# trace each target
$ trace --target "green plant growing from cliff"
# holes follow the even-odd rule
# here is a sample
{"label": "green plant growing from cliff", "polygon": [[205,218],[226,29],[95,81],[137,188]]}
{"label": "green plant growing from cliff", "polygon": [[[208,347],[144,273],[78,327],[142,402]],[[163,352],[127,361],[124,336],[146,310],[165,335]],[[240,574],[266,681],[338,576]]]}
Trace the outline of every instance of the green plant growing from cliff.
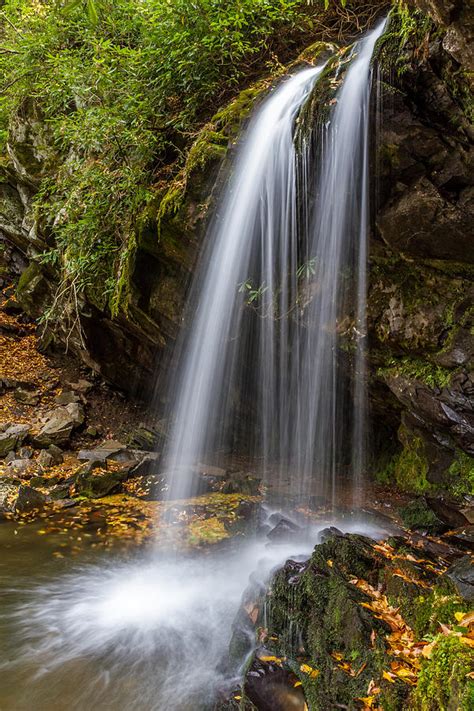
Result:
{"label": "green plant growing from cliff", "polygon": [[[61,313],[61,298],[71,303],[83,294],[113,314],[126,306],[129,291],[124,281],[129,271],[136,238],[135,229],[145,206],[182,170],[190,146],[217,106],[225,104],[238,90],[281,66],[316,38],[324,39],[367,26],[385,3],[379,0],[369,7],[359,0],[330,0],[195,0],[146,0],[7,0],[2,5],[0,24],[0,150],[4,151],[6,142],[28,171],[35,164],[34,188],[39,188],[36,204],[38,226],[47,237],[47,257],[61,270],[56,307],[49,312],[52,319]],[[37,166],[35,130],[40,126],[46,137],[41,147],[45,160]],[[169,205],[173,210],[182,195],[178,189]],[[20,134],[26,124],[32,139],[25,142]],[[223,151],[226,145],[212,142]],[[75,296],[67,284],[74,284]]]}
{"label": "green plant growing from cliff", "polygon": [[382,67],[388,70],[394,70],[395,74],[399,77],[406,73],[416,56],[421,54],[422,47],[425,43],[432,24],[430,18],[417,8],[410,5],[403,0],[399,0],[393,4],[390,16],[390,21],[388,30],[378,42],[378,55]]}

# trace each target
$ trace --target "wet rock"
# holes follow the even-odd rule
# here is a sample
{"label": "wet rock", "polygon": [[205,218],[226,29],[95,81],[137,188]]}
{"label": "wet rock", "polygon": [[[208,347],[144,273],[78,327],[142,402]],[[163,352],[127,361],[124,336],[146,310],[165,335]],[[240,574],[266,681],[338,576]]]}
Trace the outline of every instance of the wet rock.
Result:
{"label": "wet rock", "polygon": [[67,405],[59,407],[50,412],[46,422],[40,431],[33,439],[33,443],[40,447],[47,447],[53,444],[57,446],[66,443],[74,430],[84,423],[84,411],[82,406],[78,403],[71,403]]}
{"label": "wet rock", "polygon": [[449,532],[449,534],[446,538],[450,544],[454,545],[461,549],[470,551],[474,554],[474,525],[467,525]]}
{"label": "wet rock", "polygon": [[[268,532],[267,537],[272,542],[284,541],[302,532],[302,528],[290,520],[282,516],[270,531]],[[269,520],[270,526],[272,517]]]}
{"label": "wet rock", "polygon": [[[452,259],[462,262],[474,262],[474,246],[470,237],[469,225],[474,216],[472,212],[474,202],[471,194],[466,194],[459,205],[445,199],[428,178],[424,176],[412,184],[409,191],[403,191],[390,202],[379,216],[377,224],[383,239],[395,252],[403,252],[411,256],[435,259]],[[413,233],[413,224],[417,226],[415,240]]]}
{"label": "wet rock", "polygon": [[88,464],[77,474],[75,481],[75,487],[77,494],[89,497],[93,499],[103,497],[113,493],[120,489],[121,484],[127,479],[128,473],[127,468],[116,471],[105,471],[96,467],[91,470]]}
{"label": "wet rock", "polygon": [[162,446],[165,438],[162,432],[141,425],[133,431],[130,437],[130,446],[139,449],[152,452],[155,451]]}
{"label": "wet rock", "polygon": [[453,502],[450,502],[441,498],[426,497],[426,503],[438,518],[451,528],[455,528],[469,524],[469,521],[466,517]]}
{"label": "wet rock", "polygon": [[466,555],[455,563],[446,571],[446,575],[454,584],[460,596],[465,600],[470,603],[474,602],[474,567],[471,556]]}
{"label": "wet rock", "polygon": [[155,473],[158,467],[160,460],[160,455],[156,453],[146,453],[130,470],[130,478],[156,476]]}
{"label": "wet rock", "polygon": [[344,537],[344,534],[340,530],[333,526],[331,526],[322,530],[319,535],[319,539],[322,544],[329,540],[340,537]]}
{"label": "wet rock", "polygon": [[20,485],[14,507],[16,512],[21,513],[27,512],[44,506],[47,501],[46,496],[32,487],[24,485]]}
{"label": "wet rock", "polygon": [[256,477],[251,473],[243,472],[229,472],[227,475],[227,479],[223,484],[221,489],[222,493],[240,493],[248,495],[258,495],[260,490],[261,480]]}
{"label": "wet rock", "polygon": [[24,441],[30,429],[30,425],[18,424],[16,425],[9,425],[4,432],[0,433],[0,457],[3,457],[11,451],[16,449]]}
{"label": "wet rock", "polygon": [[260,649],[246,674],[244,690],[247,696],[259,711],[305,711],[307,707],[305,697],[298,679],[294,673],[277,663],[262,661],[259,656],[264,660],[266,656],[272,656],[266,650]]}

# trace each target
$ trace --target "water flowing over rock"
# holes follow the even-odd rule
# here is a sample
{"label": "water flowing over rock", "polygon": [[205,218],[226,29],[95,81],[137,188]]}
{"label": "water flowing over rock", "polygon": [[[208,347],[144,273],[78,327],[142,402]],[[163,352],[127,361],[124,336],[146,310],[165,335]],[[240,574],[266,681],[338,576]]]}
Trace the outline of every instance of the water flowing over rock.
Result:
{"label": "water flowing over rock", "polygon": [[[349,466],[358,488],[361,482],[365,432],[365,314],[368,219],[368,129],[372,52],[386,25],[383,21],[355,47],[328,120],[302,139],[301,156],[297,152],[293,136],[302,108],[313,90],[318,92],[318,78],[324,67],[303,70],[278,86],[256,114],[240,142],[234,173],[219,205],[189,296],[188,318],[190,325],[181,345],[171,415],[174,419],[165,456],[167,470],[171,472],[170,496],[180,498],[192,490],[191,472],[196,463],[238,449],[240,437],[251,443],[250,450],[270,479],[281,483],[291,475],[291,494],[306,497],[315,486],[317,494],[334,492],[336,467],[342,442],[348,442]],[[353,347],[353,414],[349,415],[337,352],[343,330]]]}

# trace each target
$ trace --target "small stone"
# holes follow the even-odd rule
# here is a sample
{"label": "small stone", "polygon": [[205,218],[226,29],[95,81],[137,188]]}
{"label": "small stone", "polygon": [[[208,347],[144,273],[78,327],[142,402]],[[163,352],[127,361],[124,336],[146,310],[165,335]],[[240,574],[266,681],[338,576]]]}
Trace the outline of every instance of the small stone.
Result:
{"label": "small stone", "polygon": [[82,406],[78,403],[73,403],[59,407],[49,413],[46,421],[39,434],[34,437],[34,443],[41,447],[46,447],[52,444],[58,445],[66,443],[74,429],[81,425],[84,421],[84,411]]}
{"label": "small stone", "polygon": [[[78,454],[78,459],[84,461],[90,460],[92,459],[104,461],[107,459],[112,459],[116,460],[118,456],[127,451],[126,446],[121,442],[114,440],[106,440],[97,447],[91,450],[80,450]],[[127,455],[128,460],[134,458],[128,455]]]}
{"label": "small stone", "polygon": [[13,450],[9,452],[5,458],[5,464],[8,464],[13,461],[17,458],[17,455],[15,451]]}
{"label": "small stone", "polygon": [[14,506],[18,493],[19,481],[10,477],[2,476],[0,479],[0,512],[10,512],[14,510]]}
{"label": "small stone", "polygon": [[4,432],[0,434],[0,457],[4,457],[11,451],[16,449],[22,443],[30,429],[29,425],[17,424],[19,425],[11,425]]}
{"label": "small stone", "polygon": [[53,444],[48,447],[46,451],[52,456],[53,460],[53,465],[57,465],[62,463],[63,461],[63,453],[61,449],[57,446]]}
{"label": "small stone", "polygon": [[7,467],[9,473],[16,475],[23,475],[27,473],[29,469],[31,469],[33,464],[30,459],[15,459],[10,461]]}
{"label": "small stone", "polygon": [[54,458],[52,454],[47,450],[41,450],[41,451],[38,457],[37,462],[41,467],[43,469],[50,468],[53,464]]}
{"label": "small stone", "polygon": [[26,446],[22,446],[19,450],[19,457],[23,459],[31,459],[33,455],[34,451],[32,447]]}
{"label": "small stone", "polygon": [[22,513],[37,508],[43,507],[47,500],[44,494],[29,486],[20,485],[17,498],[14,505],[15,511]]}
{"label": "small stone", "polygon": [[69,383],[72,390],[78,392],[82,394],[86,394],[94,387],[93,383],[85,379],[81,379],[75,383]]}
{"label": "small stone", "polygon": [[98,436],[98,431],[96,427],[92,426],[88,426],[85,432],[86,434],[87,435],[94,438]]}
{"label": "small stone", "polygon": [[21,389],[17,389],[14,394],[15,399],[19,402],[27,405],[36,406],[39,402],[40,391],[36,390],[32,391]]}
{"label": "small stone", "polygon": [[68,405],[72,403],[78,402],[79,398],[73,391],[63,391],[54,398],[55,402],[59,405]]}

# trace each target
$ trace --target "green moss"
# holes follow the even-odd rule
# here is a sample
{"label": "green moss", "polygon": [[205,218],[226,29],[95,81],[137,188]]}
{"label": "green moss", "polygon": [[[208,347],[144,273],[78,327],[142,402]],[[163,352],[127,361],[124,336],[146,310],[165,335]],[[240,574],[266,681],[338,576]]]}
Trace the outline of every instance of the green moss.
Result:
{"label": "green moss", "polygon": [[385,366],[378,369],[377,375],[381,377],[387,377],[400,376],[405,378],[418,380],[431,388],[441,388],[446,387],[449,383],[453,373],[451,370],[434,364],[424,359],[406,356],[402,358],[391,358]]}
{"label": "green moss", "polygon": [[383,69],[395,73],[395,77],[401,77],[409,70],[416,58],[428,32],[433,28],[433,24],[429,17],[419,10],[415,9],[402,0],[395,2],[390,14],[389,25],[387,30],[377,43],[376,48],[377,59]]}
{"label": "green moss", "polygon": [[448,488],[451,494],[456,498],[461,498],[466,495],[474,495],[474,458],[459,450],[456,450],[455,458],[448,470],[449,478]]}
{"label": "green moss", "polygon": [[[468,612],[468,606],[458,595],[449,579],[441,578],[435,582],[433,589],[426,588],[422,589],[416,585],[410,584],[398,577],[390,576],[387,582],[387,595],[390,603],[399,608],[402,616],[413,630],[417,638],[421,639],[428,635],[436,634],[439,630],[440,623],[452,625],[455,620],[455,612]],[[403,569],[415,579],[420,578],[420,569],[408,571],[401,561],[397,559],[397,566]]]}
{"label": "green moss", "polygon": [[399,429],[398,436],[403,448],[399,454],[394,456],[393,463],[393,471],[396,483],[402,490],[419,494],[428,491],[431,487],[427,477],[429,466],[425,451],[423,440],[418,436],[414,434],[401,425]]}
{"label": "green moss", "polygon": [[162,198],[157,211],[156,219],[158,238],[163,238],[164,234],[163,225],[178,214],[183,206],[191,175],[196,180],[196,173],[204,174],[207,168],[212,164],[223,160],[230,142],[236,139],[243,122],[247,119],[257,100],[270,87],[270,81],[266,79],[241,92],[238,96],[225,107],[216,113],[210,122],[201,129],[196,139],[190,148],[184,165],[171,183]]}
{"label": "green moss", "polygon": [[116,284],[109,303],[112,317],[116,316],[122,312],[127,314],[131,296],[131,278],[135,261],[135,257],[137,246],[137,241],[134,234],[128,241],[126,248],[119,253]]}
{"label": "green moss", "polygon": [[467,674],[472,671],[472,666],[474,662],[474,654],[472,649],[460,641],[458,637],[452,635],[448,636],[439,636],[433,649],[431,658],[424,661],[419,675],[418,684],[413,697],[413,711],[448,711],[452,709],[459,709],[459,711],[468,711],[474,707],[474,684],[472,680],[467,678]]}
{"label": "green moss", "polygon": [[404,525],[410,529],[421,529],[433,531],[436,530],[439,521],[433,512],[427,505],[422,497],[411,502],[406,506],[400,509],[400,514]]}

